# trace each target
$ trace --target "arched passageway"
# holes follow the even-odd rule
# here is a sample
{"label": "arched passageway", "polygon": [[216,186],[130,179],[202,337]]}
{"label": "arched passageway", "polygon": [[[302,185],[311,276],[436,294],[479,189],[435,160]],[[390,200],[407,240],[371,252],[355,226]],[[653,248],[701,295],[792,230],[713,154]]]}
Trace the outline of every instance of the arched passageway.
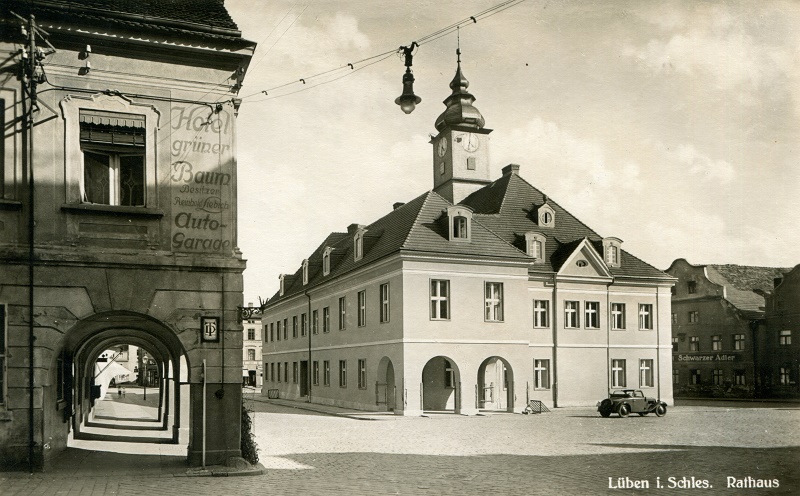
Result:
{"label": "arched passageway", "polygon": [[423,369],[422,376],[422,409],[428,411],[447,411],[458,412],[461,406],[460,375],[458,368],[452,359],[444,356],[437,356],[429,360]]}
{"label": "arched passageway", "polygon": [[378,408],[387,411],[395,411],[397,400],[397,389],[395,381],[395,375],[393,363],[389,358],[384,356],[380,361],[378,366],[377,379],[375,387],[376,395],[376,404]]}
{"label": "arched passageway", "polygon": [[504,411],[513,412],[514,404],[514,385],[513,370],[510,365],[504,358],[493,356],[484,360],[478,369],[477,386],[478,409],[486,411]]}

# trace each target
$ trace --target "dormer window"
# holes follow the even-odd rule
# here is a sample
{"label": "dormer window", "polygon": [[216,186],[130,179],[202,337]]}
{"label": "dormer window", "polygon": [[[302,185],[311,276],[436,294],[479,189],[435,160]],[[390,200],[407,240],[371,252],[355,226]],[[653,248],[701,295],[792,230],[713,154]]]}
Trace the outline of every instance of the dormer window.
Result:
{"label": "dormer window", "polygon": [[606,264],[610,267],[621,267],[621,247],[622,241],[617,238],[604,238],[603,241],[604,257]]}
{"label": "dormer window", "polygon": [[470,241],[471,237],[471,228],[472,212],[469,208],[462,206],[453,206],[447,208],[448,225],[449,239],[452,241]]}
{"label": "dormer window", "polygon": [[546,203],[545,203],[538,208],[538,223],[540,227],[555,227],[555,210]]}
{"label": "dormer window", "polygon": [[323,276],[328,276],[330,272],[331,262],[331,253],[334,249],[330,247],[326,247],[323,252]]}
{"label": "dormer window", "polygon": [[354,236],[354,245],[353,249],[354,253],[354,260],[358,261],[362,259],[364,254],[364,236],[366,232],[366,229],[359,229]]}
{"label": "dormer window", "polygon": [[525,234],[526,253],[531,257],[535,259],[535,262],[540,263],[544,261],[545,255],[545,245],[546,237],[539,233],[533,232],[529,232]]}
{"label": "dormer window", "polygon": [[282,273],[279,277],[279,281],[280,285],[279,294],[281,296],[283,296],[285,292],[285,284],[286,276]]}
{"label": "dormer window", "polygon": [[309,270],[308,272],[309,263],[308,259],[304,259],[302,263],[302,275],[303,285],[309,284],[308,283],[309,277]]}

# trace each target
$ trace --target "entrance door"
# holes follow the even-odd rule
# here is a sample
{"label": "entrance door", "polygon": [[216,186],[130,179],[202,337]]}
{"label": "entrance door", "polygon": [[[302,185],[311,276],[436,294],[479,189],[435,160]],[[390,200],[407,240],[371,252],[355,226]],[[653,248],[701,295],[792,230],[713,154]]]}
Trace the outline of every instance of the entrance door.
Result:
{"label": "entrance door", "polygon": [[300,396],[308,396],[308,361],[301,361],[300,366]]}

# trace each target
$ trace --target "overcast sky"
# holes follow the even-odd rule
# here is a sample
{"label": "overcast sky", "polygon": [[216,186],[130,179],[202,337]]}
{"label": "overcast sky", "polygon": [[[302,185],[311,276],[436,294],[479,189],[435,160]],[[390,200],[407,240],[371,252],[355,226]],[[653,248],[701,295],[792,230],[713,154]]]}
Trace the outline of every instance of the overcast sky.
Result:
{"label": "overcast sky", "polygon": [[[491,175],[494,180],[507,163],[521,164],[521,175],[601,235],[621,237],[628,252],[663,270],[677,257],[693,262],[790,267],[800,263],[800,230],[797,226],[800,184],[800,2],[764,1],[739,2],[573,1],[529,0],[460,29],[462,68],[491,134]],[[357,62],[396,49],[503,2],[483,0],[395,2],[363,0],[335,1],[226,0],[225,4],[245,37],[259,44],[239,96],[245,97],[238,118],[239,202],[239,244],[249,265],[245,273],[245,304],[274,295],[280,273],[293,273],[330,231],[345,231],[350,223],[369,224],[391,210],[393,202],[410,200],[432,188],[433,168],[429,140],[456,68],[456,33],[422,45],[414,57],[415,92],[423,101],[411,115],[404,115],[393,101],[402,91],[403,59],[394,55]],[[344,66],[320,78],[311,77]]]}

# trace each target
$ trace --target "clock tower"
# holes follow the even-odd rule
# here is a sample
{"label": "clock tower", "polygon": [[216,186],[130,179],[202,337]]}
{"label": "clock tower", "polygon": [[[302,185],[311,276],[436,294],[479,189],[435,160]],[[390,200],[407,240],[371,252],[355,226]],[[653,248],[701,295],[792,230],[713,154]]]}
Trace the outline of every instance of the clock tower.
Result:
{"label": "clock tower", "polygon": [[485,121],[479,110],[472,105],[476,98],[466,90],[470,84],[463,75],[460,66],[460,50],[457,50],[458,62],[455,76],[449,85],[453,93],[444,101],[446,109],[436,120],[435,127],[439,133],[431,141],[433,148],[433,162],[434,190],[455,205],[473,192],[490,183],[489,174],[489,134],[492,130],[484,128]]}

